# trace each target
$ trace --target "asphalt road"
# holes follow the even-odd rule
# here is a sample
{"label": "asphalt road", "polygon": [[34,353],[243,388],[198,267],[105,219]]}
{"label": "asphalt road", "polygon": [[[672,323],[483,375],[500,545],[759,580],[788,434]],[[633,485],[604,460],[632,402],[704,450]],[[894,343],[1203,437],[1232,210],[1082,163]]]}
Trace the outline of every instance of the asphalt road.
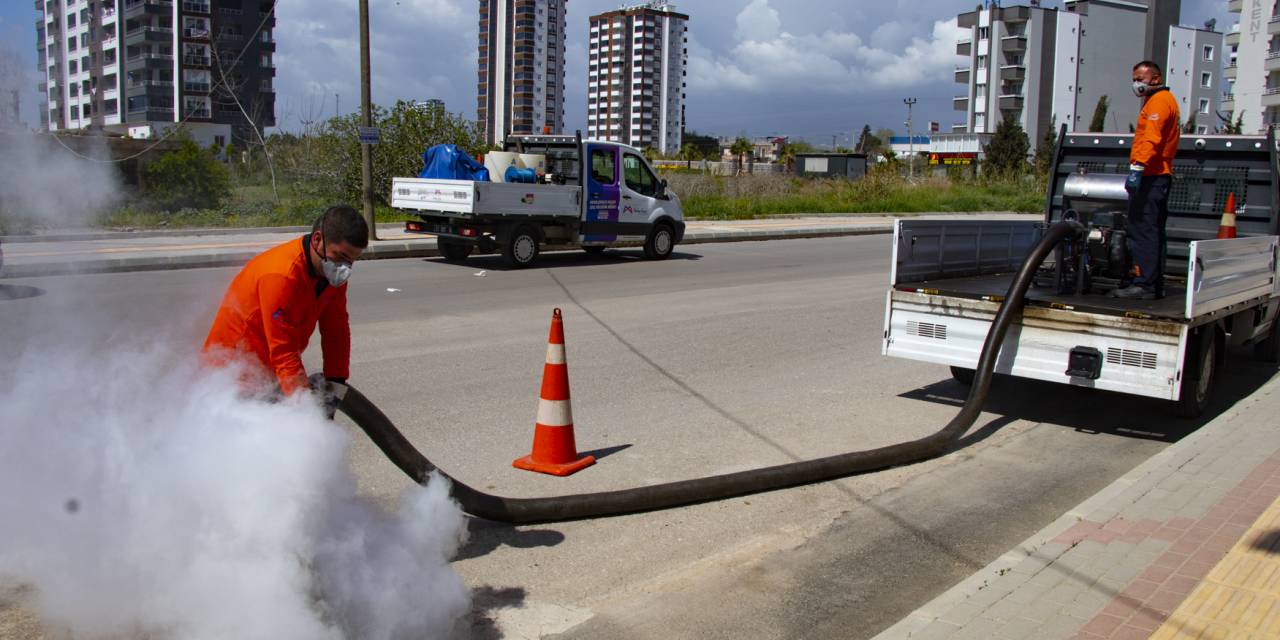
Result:
{"label": "asphalt road", "polygon": [[[435,463],[472,486],[509,496],[559,495],[667,482],[880,446],[929,434],[950,419],[966,392],[941,367],[880,356],[889,251],[888,236],[690,245],[665,262],[643,262],[635,249],[592,259],[580,253],[547,254],[536,270],[504,271],[495,257],[457,266],[434,260],[390,260],[358,264],[350,293],[354,336],[353,383],[374,400]],[[454,566],[474,590],[476,610],[464,637],[669,638],[866,638],[990,561],[1200,423],[1172,418],[1157,401],[1004,378],[995,384],[988,410],[957,451],[939,460],[839,481],[661,512],[589,521],[515,528],[477,521]],[[4,281],[12,300],[0,295],[0,358],[52,336],[48,317],[93,313],[94,331],[106,337],[139,334],[177,343],[198,344],[233,269],[207,269]],[[530,445],[550,313],[555,306],[564,310],[578,445],[602,458],[595,466],[567,479],[531,474],[510,466]],[[364,492],[390,501],[407,480],[358,436],[351,456]],[[1233,353],[1215,414],[1258,387],[1274,372]]]}

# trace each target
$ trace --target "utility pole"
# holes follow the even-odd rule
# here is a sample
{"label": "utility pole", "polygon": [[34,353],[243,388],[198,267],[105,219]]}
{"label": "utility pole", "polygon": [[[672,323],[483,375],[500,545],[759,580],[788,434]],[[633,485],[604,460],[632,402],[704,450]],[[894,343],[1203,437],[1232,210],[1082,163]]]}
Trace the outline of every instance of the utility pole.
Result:
{"label": "utility pole", "polygon": [[914,148],[914,140],[912,124],[912,107],[917,102],[917,98],[906,98],[903,102],[908,106],[908,117],[906,123],[908,128],[909,150],[908,162],[909,164],[909,179],[914,179],[914,159],[915,155]]}
{"label": "utility pole", "polygon": [[[359,13],[360,27],[362,126],[372,128],[370,52],[369,33],[369,9],[368,0],[359,0]],[[371,240],[377,240],[376,221],[372,193],[372,161],[370,144],[361,143],[362,169],[362,196],[363,214],[369,228],[369,236]]]}
{"label": "utility pole", "polygon": [[340,94],[335,92],[335,119],[341,116],[340,109]]}
{"label": "utility pole", "polygon": [[837,135],[839,134],[832,134],[832,146],[831,144],[832,152],[834,153],[836,149]]}

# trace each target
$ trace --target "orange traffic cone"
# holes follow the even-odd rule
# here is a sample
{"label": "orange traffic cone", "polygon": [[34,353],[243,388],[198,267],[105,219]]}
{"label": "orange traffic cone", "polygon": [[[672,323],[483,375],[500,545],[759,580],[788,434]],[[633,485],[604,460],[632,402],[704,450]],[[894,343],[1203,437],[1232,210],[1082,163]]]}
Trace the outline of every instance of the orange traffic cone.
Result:
{"label": "orange traffic cone", "polygon": [[570,398],[570,391],[561,311],[558,307],[553,313],[536,422],[532,453],[513,462],[513,467],[560,476],[567,476],[593,464],[596,460],[591,456],[579,457],[576,448]]}
{"label": "orange traffic cone", "polygon": [[1216,239],[1229,239],[1237,237],[1236,218],[1236,209],[1234,192],[1230,192],[1228,197],[1219,228],[1217,232]]}

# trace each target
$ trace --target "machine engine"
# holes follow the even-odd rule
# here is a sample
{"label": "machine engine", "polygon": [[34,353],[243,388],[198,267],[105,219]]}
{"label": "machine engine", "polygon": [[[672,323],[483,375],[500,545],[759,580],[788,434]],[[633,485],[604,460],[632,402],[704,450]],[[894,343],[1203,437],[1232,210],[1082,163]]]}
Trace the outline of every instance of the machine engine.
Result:
{"label": "machine engine", "polygon": [[1056,288],[1059,294],[1102,293],[1117,287],[1130,269],[1130,258],[1126,240],[1128,194],[1124,187],[1126,176],[1122,174],[1087,174],[1082,172],[1068,176],[1063,189],[1063,219],[1078,221],[1086,229],[1082,235],[1060,245],[1052,261],[1047,261],[1040,271],[1036,281],[1037,286]]}

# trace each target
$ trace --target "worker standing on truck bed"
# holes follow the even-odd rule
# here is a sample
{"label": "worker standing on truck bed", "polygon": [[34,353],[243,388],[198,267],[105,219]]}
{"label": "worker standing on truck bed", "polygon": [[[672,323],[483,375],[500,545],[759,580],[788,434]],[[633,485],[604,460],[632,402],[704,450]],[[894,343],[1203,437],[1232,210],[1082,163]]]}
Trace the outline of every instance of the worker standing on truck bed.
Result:
{"label": "worker standing on truck bed", "polygon": [[1180,137],[1180,115],[1177,101],[1163,81],[1161,68],[1154,61],[1144,60],[1133,67],[1133,91],[1143,102],[1136,125],[1130,157],[1130,172],[1124,186],[1129,195],[1127,229],[1127,243],[1132,264],[1131,278],[1126,285],[1111,292],[1112,297],[1134,299],[1156,299],[1164,296],[1163,274],[1166,252],[1166,224],[1168,216],[1168,199],[1171,187],[1173,163]]}
{"label": "worker standing on truck bed", "polygon": [[301,358],[318,323],[323,355],[323,379],[332,382],[345,382],[349,375],[350,338],[346,286],[353,264],[368,245],[368,227],[362,216],[349,206],[335,206],[322,213],[309,234],[274,247],[252,259],[233,280],[216,315],[204,348],[208,360],[219,365],[244,355],[242,359],[262,365],[261,371],[286,395],[308,388],[327,387],[317,376],[309,383]]}

